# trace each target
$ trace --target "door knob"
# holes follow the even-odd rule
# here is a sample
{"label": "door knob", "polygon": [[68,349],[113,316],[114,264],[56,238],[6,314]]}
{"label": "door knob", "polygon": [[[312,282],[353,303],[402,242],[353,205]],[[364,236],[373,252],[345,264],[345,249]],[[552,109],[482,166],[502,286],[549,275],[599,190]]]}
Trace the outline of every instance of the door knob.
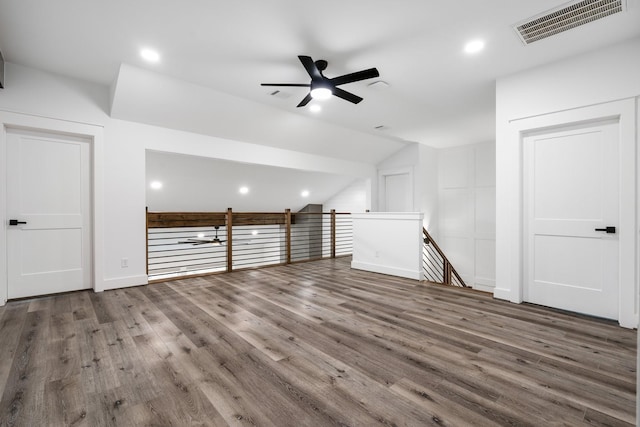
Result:
{"label": "door knob", "polygon": [[605,228],[596,228],[595,231],[603,231],[607,233],[608,234],[612,234],[616,233],[616,227],[614,226],[608,226]]}
{"label": "door knob", "polygon": [[16,226],[20,224],[27,224],[27,222],[25,221],[20,221],[16,219],[10,219],[9,221],[9,225],[12,226]]}

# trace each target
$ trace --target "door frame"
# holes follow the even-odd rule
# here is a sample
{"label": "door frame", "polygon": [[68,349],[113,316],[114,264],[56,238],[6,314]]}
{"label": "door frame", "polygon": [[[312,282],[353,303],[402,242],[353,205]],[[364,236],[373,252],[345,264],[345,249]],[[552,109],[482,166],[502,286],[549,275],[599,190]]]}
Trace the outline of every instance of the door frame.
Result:
{"label": "door frame", "polygon": [[386,180],[388,176],[401,175],[405,175],[408,177],[409,185],[406,190],[409,196],[412,211],[415,211],[415,195],[414,174],[413,167],[402,167],[398,168],[379,170],[378,175],[378,187],[379,199],[378,201],[379,211],[383,212],[387,212],[386,189]]}
{"label": "door frame", "polygon": [[[104,132],[103,126],[69,121],[0,110],[0,176],[6,177],[7,169],[7,129],[23,129],[48,133],[77,136],[89,139],[91,146],[91,197],[91,219],[92,245],[90,254],[92,274],[92,286],[95,292],[104,291],[103,268],[104,227],[103,222],[104,205],[103,180],[104,173],[103,164],[103,154]],[[7,191],[5,178],[0,186],[0,221],[2,225],[0,229],[0,306],[6,304],[8,291],[7,250]]]}
{"label": "door frame", "polygon": [[639,185],[636,169],[639,162],[636,146],[636,104],[635,97],[621,100],[535,116],[510,120],[508,128],[499,140],[506,141],[500,150],[501,156],[496,159],[498,165],[496,177],[500,188],[497,192],[497,214],[496,285],[494,297],[518,303],[523,302],[524,271],[523,246],[525,242],[524,229],[523,171],[524,137],[531,133],[585,123],[615,119],[619,121],[620,198],[626,202],[620,205],[620,230],[630,230],[619,235],[620,258],[619,263],[619,324],[624,327],[633,328],[638,326],[638,277],[637,273],[638,261],[638,215],[636,207],[638,198],[637,190]]}
{"label": "door frame", "polygon": [[[604,119],[584,121],[578,124],[574,123],[545,129],[541,131],[522,133],[522,155],[523,161],[522,176],[523,216],[522,220],[523,240],[522,252],[523,270],[522,295],[523,301],[532,302],[528,293],[534,277],[533,272],[535,260],[533,240],[535,237],[532,233],[532,227],[535,216],[533,212],[535,205],[532,189],[532,182],[535,167],[533,158],[535,154],[533,147],[527,147],[528,138],[539,136],[547,137],[552,134],[555,139],[559,133],[576,135],[576,132],[591,133],[594,128],[601,126],[616,126],[617,145],[619,146],[619,131],[620,125],[619,120]],[[618,303],[616,309],[617,317],[620,313],[619,282],[616,289]],[[619,232],[613,236],[619,250]],[[618,208],[622,205],[619,195],[617,198]],[[616,165],[619,167],[620,159],[618,154]],[[617,221],[609,222],[619,228]],[[619,172],[615,179],[619,185]],[[616,268],[620,267],[618,261]],[[609,235],[604,238],[608,240]]]}

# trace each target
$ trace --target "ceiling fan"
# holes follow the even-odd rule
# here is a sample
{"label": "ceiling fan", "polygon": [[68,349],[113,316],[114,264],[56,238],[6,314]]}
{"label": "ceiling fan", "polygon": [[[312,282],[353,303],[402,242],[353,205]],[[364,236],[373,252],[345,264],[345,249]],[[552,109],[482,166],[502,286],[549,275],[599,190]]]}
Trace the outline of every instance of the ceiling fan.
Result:
{"label": "ceiling fan", "polygon": [[306,84],[302,83],[262,83],[261,86],[309,87],[310,91],[296,107],[302,107],[308,104],[312,98],[319,99],[328,99],[333,95],[356,104],[364,99],[336,86],[372,78],[379,77],[379,73],[376,68],[372,68],[348,74],[333,78],[329,78],[323,75],[323,71],[327,68],[328,62],[325,60],[318,60],[314,62],[312,58],[308,56],[299,55],[298,57],[304,67],[311,78],[311,82]]}
{"label": "ceiling fan", "polygon": [[211,244],[214,246],[218,246],[222,245],[225,241],[219,239],[218,234],[219,226],[214,226],[215,230],[215,238],[211,239],[205,237],[212,237],[210,236],[205,236],[194,238],[190,238],[185,241],[180,241],[177,243],[182,244],[189,243],[193,245]]}

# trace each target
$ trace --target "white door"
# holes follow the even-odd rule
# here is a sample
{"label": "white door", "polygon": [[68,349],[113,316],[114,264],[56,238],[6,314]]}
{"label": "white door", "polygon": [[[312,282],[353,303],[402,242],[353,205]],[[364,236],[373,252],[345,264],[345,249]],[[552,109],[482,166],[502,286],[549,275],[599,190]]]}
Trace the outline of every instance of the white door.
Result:
{"label": "white door", "polygon": [[[570,127],[529,136],[524,141],[525,249],[524,253],[525,275],[524,299],[529,302],[611,319],[618,319],[619,313],[618,227],[619,215],[619,157],[618,122],[600,122],[594,124]],[[616,227],[615,234],[611,228],[606,232],[607,227]]]}
{"label": "white door", "polygon": [[385,211],[390,212],[413,212],[411,188],[411,176],[407,173],[402,174],[398,174],[384,175],[385,207]]}
{"label": "white door", "polygon": [[7,222],[8,298],[17,298],[91,288],[91,260],[90,143],[85,139],[69,136],[13,129],[7,130],[7,217],[19,223],[14,225]]}

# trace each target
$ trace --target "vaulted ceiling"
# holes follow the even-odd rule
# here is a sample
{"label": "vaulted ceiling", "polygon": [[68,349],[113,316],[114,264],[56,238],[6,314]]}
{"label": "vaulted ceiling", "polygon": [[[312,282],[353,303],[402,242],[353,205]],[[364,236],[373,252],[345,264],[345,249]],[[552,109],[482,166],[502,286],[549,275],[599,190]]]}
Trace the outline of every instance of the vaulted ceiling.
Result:
{"label": "vaulted ceiling", "polygon": [[[322,2],[245,0],[226,3],[218,0],[121,0],[99,1],[75,0],[0,0],[0,49],[7,61],[114,87],[113,116],[122,118],[336,157],[356,158],[375,164],[410,141],[440,147],[491,141],[495,136],[495,80],[500,77],[640,36],[640,6],[637,0],[626,0],[626,11],[525,46],[514,32],[512,25],[565,3],[561,0],[469,0],[447,1],[413,0],[326,0]],[[260,86],[261,82],[308,82],[309,78],[296,55],[328,60],[328,78],[372,67],[379,69],[380,78],[342,86],[365,99],[358,106],[334,97],[323,103],[321,113],[295,107],[306,94],[307,88],[282,88],[278,96],[273,96],[274,88]],[[464,44],[473,39],[483,39],[486,49],[473,55],[463,53]],[[140,57],[141,48],[157,49],[161,60],[150,64]],[[367,85],[377,79],[388,83],[387,87]]]}

